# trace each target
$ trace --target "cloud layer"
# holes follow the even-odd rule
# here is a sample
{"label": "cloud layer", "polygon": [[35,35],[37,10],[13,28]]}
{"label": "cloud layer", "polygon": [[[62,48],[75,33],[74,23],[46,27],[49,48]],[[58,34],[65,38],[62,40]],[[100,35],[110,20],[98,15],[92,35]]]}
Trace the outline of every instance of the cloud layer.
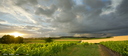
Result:
{"label": "cloud layer", "polygon": [[127,6],[128,0],[79,0],[81,1],[73,0],[10,0],[0,0],[1,1],[0,4],[0,34],[5,33],[18,31],[19,32],[25,33],[27,35],[24,37],[31,37],[54,36],[77,36],[79,35],[84,36],[88,36],[101,37],[106,36],[123,35],[127,35],[128,33],[128,18],[128,11],[127,13],[128,8]]}

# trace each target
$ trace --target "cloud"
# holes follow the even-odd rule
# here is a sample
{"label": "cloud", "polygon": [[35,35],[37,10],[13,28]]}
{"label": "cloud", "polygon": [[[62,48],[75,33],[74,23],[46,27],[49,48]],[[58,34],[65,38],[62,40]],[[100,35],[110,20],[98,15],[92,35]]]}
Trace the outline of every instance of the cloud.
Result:
{"label": "cloud", "polygon": [[74,0],[11,0],[13,1],[7,0],[0,0],[3,2],[0,2],[0,31],[3,32],[7,32],[18,31],[23,32],[27,34],[27,32],[29,36],[64,36],[70,36],[70,35],[74,36],[75,34],[85,36],[83,35],[90,36],[97,36],[122,35],[126,34],[128,21],[128,15],[127,17],[128,12],[127,11],[128,9],[126,5],[128,2],[127,0],[88,0],[81,0],[78,2]]}
{"label": "cloud", "polygon": [[[63,15],[64,17],[61,16],[56,20],[63,20],[59,22],[62,22],[58,24],[61,28],[61,26],[67,26],[60,29],[64,29],[72,33],[89,33],[91,34],[95,32],[101,32],[102,34],[102,31],[110,31],[122,28],[124,29],[125,27],[127,28],[126,22],[127,24],[128,22],[126,20],[128,19],[119,19],[122,18],[117,16],[119,15],[115,14],[119,11],[114,11],[110,13],[102,15],[99,14],[101,14],[105,12],[106,11],[102,11],[103,8],[104,10],[105,6],[107,10],[107,7],[111,5],[111,7],[115,8],[114,9],[114,10],[118,10],[117,8],[121,3],[121,1],[111,1],[111,4],[110,3],[106,5],[106,4],[103,4],[103,2],[101,0],[97,0],[96,2],[85,0],[85,3],[89,3],[87,4],[86,5],[91,7],[92,9],[90,12],[87,7],[82,5],[82,6],[80,5],[79,4],[77,9],[77,6],[71,8],[73,8],[72,13],[79,13],[77,14],[73,14],[76,15],[76,19],[75,17],[73,18],[72,19],[74,21],[69,20],[72,18],[70,18],[66,21],[63,21],[67,19],[65,17],[67,17]],[[98,4],[97,6],[97,1],[98,2],[101,2],[99,3]],[[62,23],[65,22],[68,24],[66,24]],[[122,16],[124,17],[128,18],[126,16]],[[110,10],[106,12],[112,11]],[[65,14],[67,15],[70,13]],[[81,9],[78,9],[79,7]],[[108,32],[107,32],[105,33],[110,33]],[[102,3],[103,5],[101,5]],[[61,15],[60,13],[59,15]],[[71,13],[70,15],[72,15]],[[69,23],[67,23],[68,21]],[[113,4],[114,3],[116,4]],[[84,12],[81,12],[82,11]],[[64,19],[61,19],[62,18]]]}
{"label": "cloud", "polygon": [[118,0],[111,0],[111,4],[110,5],[106,5],[108,6],[102,9],[103,12],[100,14],[106,14],[113,13],[117,11],[117,9],[121,3],[123,1],[121,0],[116,1]]}
{"label": "cloud", "polygon": [[38,3],[38,1],[36,0],[15,0],[16,4],[17,5],[21,6],[28,3],[28,4],[37,5]]}
{"label": "cloud", "polygon": [[75,15],[71,12],[60,12],[60,13],[56,19],[56,21],[63,23],[64,21],[64,23],[71,22],[74,18],[75,20],[76,15]]}
{"label": "cloud", "polygon": [[92,7],[90,8],[95,9],[102,8],[105,4],[101,1],[103,0],[83,0],[86,5]]}
{"label": "cloud", "polygon": [[42,8],[43,7],[38,7],[35,13],[39,15],[42,14],[49,17],[53,15],[56,10],[57,9],[55,5],[51,5],[50,7]]}
{"label": "cloud", "polygon": [[56,0],[56,6],[64,10],[71,10],[71,9],[73,6],[75,4],[73,0]]}

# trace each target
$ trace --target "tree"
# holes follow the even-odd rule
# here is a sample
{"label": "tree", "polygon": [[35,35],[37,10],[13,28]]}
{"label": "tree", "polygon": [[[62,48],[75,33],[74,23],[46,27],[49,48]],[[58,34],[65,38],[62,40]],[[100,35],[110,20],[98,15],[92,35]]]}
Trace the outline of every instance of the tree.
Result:
{"label": "tree", "polygon": [[52,38],[46,38],[45,41],[46,43],[53,42]]}
{"label": "tree", "polygon": [[14,43],[14,36],[10,35],[4,35],[1,39],[1,43],[10,44],[10,43]]}
{"label": "tree", "polygon": [[23,37],[18,36],[18,37],[15,38],[14,36],[10,35],[4,35],[0,40],[0,42],[4,44],[17,43],[23,43]]}
{"label": "tree", "polygon": [[0,44],[2,41],[0,37],[0,39]]}
{"label": "tree", "polygon": [[15,38],[15,43],[23,43],[23,37],[18,36],[18,37]]}

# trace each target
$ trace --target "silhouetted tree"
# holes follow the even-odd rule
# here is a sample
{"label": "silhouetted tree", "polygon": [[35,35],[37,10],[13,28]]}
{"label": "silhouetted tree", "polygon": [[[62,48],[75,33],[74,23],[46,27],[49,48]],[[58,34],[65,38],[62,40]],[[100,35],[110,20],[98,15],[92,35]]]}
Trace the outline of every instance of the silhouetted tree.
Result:
{"label": "silhouetted tree", "polygon": [[18,36],[18,37],[15,38],[15,43],[23,43],[23,37]]}
{"label": "silhouetted tree", "polygon": [[14,36],[10,35],[4,35],[1,39],[1,43],[10,44],[10,43],[14,43]]}
{"label": "silhouetted tree", "polygon": [[2,41],[0,37],[0,39],[0,44]]}
{"label": "silhouetted tree", "polygon": [[0,39],[0,43],[6,44],[15,43],[23,43],[23,37],[17,36],[19,37],[14,38],[14,36],[10,35],[5,35],[1,38]]}
{"label": "silhouetted tree", "polygon": [[45,41],[46,43],[53,42],[52,38],[46,38]]}

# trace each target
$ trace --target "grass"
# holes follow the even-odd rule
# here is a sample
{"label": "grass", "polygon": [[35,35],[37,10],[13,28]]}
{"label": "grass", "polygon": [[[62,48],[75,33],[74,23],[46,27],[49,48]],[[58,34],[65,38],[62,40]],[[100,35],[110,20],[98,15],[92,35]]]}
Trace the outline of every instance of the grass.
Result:
{"label": "grass", "polygon": [[100,56],[99,48],[98,45],[94,44],[92,45],[88,45],[84,46],[80,45],[75,45],[68,48],[63,51],[60,52],[56,55],[54,56]]}

